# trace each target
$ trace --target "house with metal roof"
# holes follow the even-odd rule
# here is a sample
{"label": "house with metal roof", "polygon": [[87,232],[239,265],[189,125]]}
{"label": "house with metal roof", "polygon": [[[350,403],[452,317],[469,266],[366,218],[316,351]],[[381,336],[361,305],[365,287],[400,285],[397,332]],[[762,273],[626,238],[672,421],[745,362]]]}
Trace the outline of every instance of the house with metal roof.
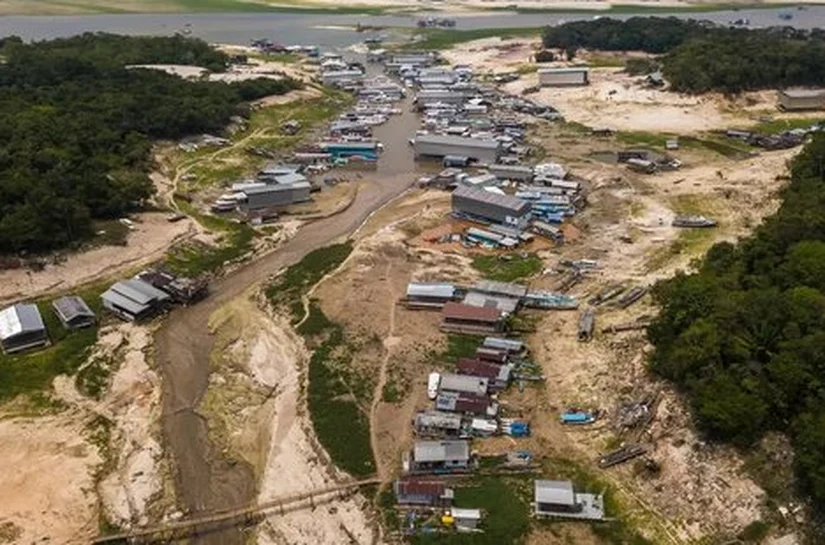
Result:
{"label": "house with metal roof", "polygon": [[454,498],[454,493],[453,489],[448,487],[444,481],[429,479],[397,479],[393,484],[393,488],[396,498],[396,503],[400,505],[417,505],[439,507],[445,507],[450,506]]}
{"label": "house with metal roof", "polygon": [[453,156],[466,157],[478,161],[494,164],[502,152],[501,143],[493,139],[485,139],[468,137],[433,134],[424,135],[416,136],[413,143],[416,156],[442,158],[446,156]]}
{"label": "house with metal roof", "polygon": [[778,91],[778,108],[785,111],[795,111],[818,110],[825,108],[825,89],[790,89]]}
{"label": "house with metal roof", "polygon": [[503,350],[513,354],[518,354],[524,350],[524,343],[520,340],[495,337],[487,337],[483,340],[482,347]]}
{"label": "house with metal roof", "polygon": [[9,354],[36,347],[46,346],[50,344],[48,334],[37,306],[33,304],[17,303],[0,311],[0,345],[5,353]]}
{"label": "house with metal roof", "polygon": [[440,437],[449,436],[458,436],[461,430],[462,417],[455,413],[439,411],[423,411],[416,414],[414,421],[414,428],[417,435],[422,436],[436,436]]}
{"label": "house with metal roof", "polygon": [[575,493],[572,481],[542,480],[535,480],[534,485],[534,514],[539,517],[556,517],[586,520],[604,520],[604,504],[602,495],[582,493]]}
{"label": "house with metal roof", "polygon": [[440,391],[451,391],[479,395],[486,395],[488,390],[488,379],[483,377],[466,375],[450,374],[442,374],[439,386]]}
{"label": "house with metal roof", "polygon": [[441,329],[445,331],[472,334],[493,334],[502,331],[504,327],[501,312],[493,308],[475,307],[453,302],[447,302],[442,309],[442,321]]}
{"label": "house with metal roof", "polygon": [[311,187],[308,181],[300,181],[295,183],[285,184],[278,183],[265,185],[260,187],[251,187],[242,191],[242,195],[238,202],[238,207],[241,211],[246,213],[286,206],[310,200]]}
{"label": "house with metal roof", "polygon": [[565,86],[581,86],[589,84],[589,68],[586,66],[578,66],[576,67],[546,68],[539,68],[537,72],[540,86],[562,87]]}
{"label": "house with metal roof", "polygon": [[411,308],[440,308],[446,303],[454,299],[456,295],[456,289],[453,284],[443,283],[429,283],[411,282],[407,285],[405,304]]}
{"label": "house with metal roof", "polygon": [[520,284],[486,280],[480,280],[473,285],[472,290],[482,293],[493,295],[510,297],[515,298],[519,298],[524,297],[527,292],[527,287]]}
{"label": "house with metal roof", "polygon": [[483,396],[458,392],[448,391],[443,391],[437,396],[435,406],[437,410],[479,416],[484,416],[492,418],[496,416],[499,408],[498,403],[487,396]]}
{"label": "house with metal roof", "polygon": [[508,364],[501,365],[475,358],[460,358],[457,363],[457,370],[460,375],[466,375],[476,377],[481,377],[487,380],[488,391],[500,390],[506,388],[509,383],[512,371],[512,365]]}
{"label": "house with metal roof", "polygon": [[163,310],[170,301],[170,296],[143,280],[136,278],[115,283],[100,296],[104,307],[124,320],[133,321],[147,318]]}
{"label": "house with metal roof", "polygon": [[489,166],[490,173],[495,175],[497,178],[505,180],[512,180],[524,183],[528,183],[532,182],[534,176],[534,172],[532,167],[521,165],[512,165],[494,164]]}
{"label": "house with metal roof", "polygon": [[441,441],[417,441],[412,449],[404,459],[404,472],[440,472],[465,471],[470,468],[471,458],[469,442],[461,440],[445,440]]}
{"label": "house with metal roof", "polygon": [[452,520],[455,527],[459,532],[467,532],[476,530],[481,522],[482,518],[482,511],[479,509],[457,508],[451,508],[449,516]]}
{"label": "house with metal roof", "polygon": [[96,320],[95,314],[81,297],[74,295],[70,295],[61,297],[52,302],[52,306],[58,318],[66,329],[78,329],[93,326]]}
{"label": "house with metal roof", "polygon": [[477,291],[469,290],[462,301],[463,304],[476,307],[491,308],[495,309],[504,314],[511,314],[515,313],[519,305],[519,299],[510,297],[498,296],[486,294]]}
{"label": "house with metal roof", "polygon": [[451,203],[453,214],[462,217],[467,217],[471,219],[478,219],[482,221],[507,225],[519,229],[525,229],[530,219],[532,207],[527,201],[510,195],[502,195],[481,189],[459,186],[453,192],[451,196]]}

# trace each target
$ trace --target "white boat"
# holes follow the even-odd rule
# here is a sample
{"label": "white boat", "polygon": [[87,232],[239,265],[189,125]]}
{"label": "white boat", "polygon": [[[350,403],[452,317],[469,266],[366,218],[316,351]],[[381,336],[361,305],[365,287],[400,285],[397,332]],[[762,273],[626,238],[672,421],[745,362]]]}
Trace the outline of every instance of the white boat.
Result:
{"label": "white boat", "polygon": [[430,373],[428,381],[428,397],[432,400],[436,399],[438,392],[438,387],[440,383],[440,373]]}

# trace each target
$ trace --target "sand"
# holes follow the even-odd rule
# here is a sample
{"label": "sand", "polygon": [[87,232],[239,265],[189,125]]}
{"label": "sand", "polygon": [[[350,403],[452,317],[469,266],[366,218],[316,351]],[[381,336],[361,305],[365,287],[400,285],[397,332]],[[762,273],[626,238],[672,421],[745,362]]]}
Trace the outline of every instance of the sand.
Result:
{"label": "sand", "polygon": [[32,299],[44,293],[68,290],[100,279],[119,276],[125,272],[162,258],[166,250],[174,243],[195,233],[191,220],[186,219],[173,223],[166,221],[166,213],[146,213],[138,216],[134,223],[134,230],[130,232],[126,246],[104,246],[84,252],[70,254],[65,262],[58,265],[48,265],[44,270],[36,272],[26,269],[0,270],[0,303],[9,303],[23,298]]}
{"label": "sand", "polygon": [[0,467],[4,468],[0,475],[0,489],[2,493],[0,504],[0,523],[10,543],[38,543],[47,542],[71,545],[87,543],[98,531],[97,498],[94,492],[93,472],[102,459],[96,448],[85,440],[84,419],[82,413],[73,412],[37,418],[13,418],[0,421]]}

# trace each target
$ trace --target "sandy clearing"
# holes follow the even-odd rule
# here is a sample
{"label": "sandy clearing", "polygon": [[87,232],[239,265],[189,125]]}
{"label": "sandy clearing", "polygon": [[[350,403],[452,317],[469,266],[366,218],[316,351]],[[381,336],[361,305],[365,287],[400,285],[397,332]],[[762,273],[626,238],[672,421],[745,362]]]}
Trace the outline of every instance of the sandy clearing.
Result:
{"label": "sandy clearing", "polygon": [[149,520],[147,516],[152,500],[162,490],[164,476],[161,470],[162,447],[158,440],[158,429],[160,385],[158,376],[146,363],[146,350],[150,347],[151,333],[147,327],[134,324],[120,324],[101,331],[101,338],[88,362],[102,361],[119,366],[110,381],[104,398],[98,402],[83,396],[76,390],[74,377],[60,376],[54,380],[54,389],[57,397],[74,408],[85,411],[86,416],[101,415],[113,423],[108,449],[115,464],[110,473],[103,475],[97,489],[108,520],[122,527],[147,524]]}
{"label": "sandy clearing", "polygon": [[134,223],[135,229],[130,233],[127,246],[107,246],[80,253],[70,254],[65,262],[57,265],[48,265],[44,270],[36,272],[25,269],[4,270],[0,272],[0,304],[23,298],[33,298],[47,291],[64,291],[100,279],[121,274],[126,270],[150,263],[161,258],[169,247],[175,242],[194,234],[195,230],[190,219],[169,224],[164,213],[146,213],[138,216]]}
{"label": "sandy clearing", "polygon": [[69,545],[87,543],[97,532],[97,500],[94,490],[93,475],[96,467],[102,460],[96,448],[86,441],[83,413],[69,412],[60,415],[28,419],[19,418],[0,420],[0,467],[5,468],[0,473],[0,488],[2,495],[0,506],[0,523],[11,523],[10,529],[17,536],[12,543],[41,543],[45,541]]}
{"label": "sandy clearing", "polygon": [[[258,476],[258,501],[265,502],[282,496],[320,489],[347,477],[330,466],[327,456],[317,442],[308,419],[301,390],[307,354],[302,341],[283,318],[272,318],[260,308],[265,303],[250,291],[218,309],[210,318],[210,327],[226,346],[204,402],[213,410],[220,406],[226,435],[222,439],[232,450],[252,464]],[[353,535],[358,543],[369,543],[372,533],[361,497],[356,496],[349,499],[339,499],[318,507],[324,515],[310,509],[271,515],[258,528],[258,542],[262,544],[291,544],[346,543]]]}

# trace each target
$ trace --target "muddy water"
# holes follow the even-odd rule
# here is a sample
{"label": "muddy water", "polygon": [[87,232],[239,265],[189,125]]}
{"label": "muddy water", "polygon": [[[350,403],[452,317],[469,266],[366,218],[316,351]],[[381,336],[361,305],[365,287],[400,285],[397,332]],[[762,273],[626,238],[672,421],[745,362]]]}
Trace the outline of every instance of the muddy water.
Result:
{"label": "muddy water", "polygon": [[[166,446],[176,466],[176,487],[180,503],[191,514],[243,505],[255,501],[256,483],[252,469],[244,462],[229,462],[208,439],[208,421],[196,410],[207,388],[210,373],[209,358],[214,342],[207,325],[209,315],[222,304],[236,297],[250,285],[259,283],[275,272],[298,261],[309,252],[350,234],[374,211],[410,187],[416,180],[412,149],[407,142],[418,124],[409,99],[401,105],[403,113],[375,130],[376,137],[384,143],[385,149],[375,170],[363,174],[364,184],[352,206],[340,214],[308,225],[276,252],[246,265],[215,283],[208,299],[194,306],[174,310],[156,334],[156,354],[163,377],[163,424]],[[221,532],[198,538],[197,543],[212,545],[242,544],[245,538],[240,530],[229,529]]]}

